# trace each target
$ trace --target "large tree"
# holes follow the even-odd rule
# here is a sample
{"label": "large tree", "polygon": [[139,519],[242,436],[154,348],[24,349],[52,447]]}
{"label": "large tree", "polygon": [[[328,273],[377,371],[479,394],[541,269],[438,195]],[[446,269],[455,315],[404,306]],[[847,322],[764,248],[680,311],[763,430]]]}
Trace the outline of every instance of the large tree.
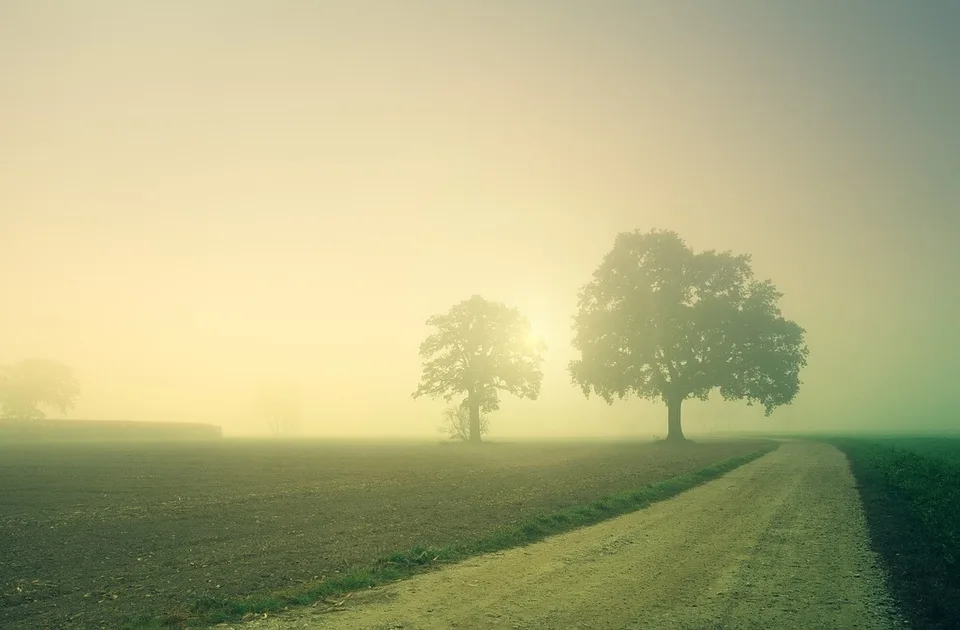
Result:
{"label": "large tree", "polygon": [[471,442],[479,442],[481,438],[481,414],[498,410],[500,392],[504,391],[522,398],[537,399],[541,385],[544,344],[532,338],[529,321],[518,310],[497,302],[488,301],[477,294],[457,304],[446,313],[431,316],[426,323],[435,330],[421,343],[419,351],[422,361],[422,378],[419,386],[413,394],[414,399],[425,396],[450,400],[459,395],[464,395],[463,403],[469,411]]}
{"label": "large tree", "polygon": [[638,231],[618,234],[613,247],[580,292],[573,345],[582,356],[569,364],[572,378],[588,397],[592,391],[610,403],[631,393],[648,400],[662,400],[668,408],[668,439],[682,441],[681,404],[691,396],[705,401],[714,388],[727,400],[746,399],[747,404],[762,403],[768,416],[776,407],[790,403],[800,389],[799,373],[809,355],[801,326],[783,317],[777,303],[782,295],[769,280],[756,280],[748,256],[710,250],[695,253],[674,231]]}
{"label": "large tree", "polygon": [[40,407],[45,406],[57,408],[63,413],[72,408],[80,392],[79,385],[70,368],[63,364],[49,359],[36,358],[23,360],[13,365],[0,367],[0,408],[4,417],[20,420],[42,419],[46,416]]}

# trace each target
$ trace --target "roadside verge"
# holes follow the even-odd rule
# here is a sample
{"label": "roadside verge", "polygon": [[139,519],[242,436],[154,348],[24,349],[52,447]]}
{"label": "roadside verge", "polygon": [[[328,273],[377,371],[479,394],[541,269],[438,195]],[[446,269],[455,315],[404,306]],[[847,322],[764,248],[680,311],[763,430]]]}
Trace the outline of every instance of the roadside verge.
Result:
{"label": "roadside verge", "polygon": [[[891,589],[903,613],[915,628],[952,629],[960,627],[960,460],[933,456],[921,450],[913,450],[920,441],[907,439],[834,438],[826,439],[846,454],[856,481],[866,517],[873,549],[881,556]],[[948,445],[946,439],[930,442],[944,450]]]}

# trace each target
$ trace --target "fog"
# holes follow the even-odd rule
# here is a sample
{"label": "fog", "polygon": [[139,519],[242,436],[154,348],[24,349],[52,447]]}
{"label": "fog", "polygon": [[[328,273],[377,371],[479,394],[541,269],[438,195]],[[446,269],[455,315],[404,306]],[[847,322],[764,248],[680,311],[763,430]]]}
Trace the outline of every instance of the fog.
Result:
{"label": "fog", "polygon": [[666,407],[632,399],[609,405],[572,386],[567,368],[576,295],[622,230],[674,229],[694,248],[751,253],[755,273],[778,284],[784,314],[806,328],[811,357],[797,401],[765,418],[761,409],[719,400],[685,404],[683,425],[688,434],[711,430],[932,430],[956,426],[960,306],[956,240],[960,233],[960,73],[960,8],[941,2],[833,2],[702,4],[619,2],[54,2],[6,0],[0,11],[0,364],[41,355],[72,365],[83,389],[71,418],[210,421],[230,435],[267,434],[256,395],[272,383],[295,383],[302,395],[305,432],[321,436],[436,436],[444,403],[410,398],[421,375],[417,346],[428,332],[425,319],[476,293],[520,308],[549,347],[539,401],[505,399],[491,419],[491,437],[664,434]]}

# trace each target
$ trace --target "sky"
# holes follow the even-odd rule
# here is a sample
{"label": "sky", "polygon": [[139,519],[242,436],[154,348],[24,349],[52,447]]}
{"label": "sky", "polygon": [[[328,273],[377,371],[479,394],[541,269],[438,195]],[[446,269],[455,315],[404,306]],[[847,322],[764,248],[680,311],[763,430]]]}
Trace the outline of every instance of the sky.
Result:
{"label": "sky", "polygon": [[0,0],[0,364],[41,355],[72,365],[84,389],[72,418],[209,421],[235,436],[267,432],[254,401],[266,383],[295,382],[302,392],[306,429],[321,436],[436,436],[443,403],[413,399],[426,318],[475,293],[522,309],[549,345],[540,401],[507,400],[491,420],[492,436],[666,434],[666,408],[634,399],[612,405],[582,396],[567,373],[575,296],[622,230],[674,229],[694,248],[751,253],[756,275],[773,280],[784,294],[783,313],[806,328],[811,356],[796,403],[765,419],[761,410],[719,400],[685,405],[686,432],[713,430],[932,429],[960,426],[954,383],[960,374],[960,297],[958,239],[960,235],[960,4],[926,1],[665,3],[602,0],[292,1]]}

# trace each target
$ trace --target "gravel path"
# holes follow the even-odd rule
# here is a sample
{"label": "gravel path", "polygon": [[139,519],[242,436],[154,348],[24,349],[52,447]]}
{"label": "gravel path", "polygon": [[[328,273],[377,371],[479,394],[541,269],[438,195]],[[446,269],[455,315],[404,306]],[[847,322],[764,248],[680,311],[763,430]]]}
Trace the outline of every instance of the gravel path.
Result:
{"label": "gravel path", "polygon": [[336,609],[324,604],[242,624],[244,630],[307,628],[425,630],[439,628],[541,629],[736,628],[889,628],[902,626],[893,613],[876,559],[868,547],[866,528],[854,482],[844,455],[830,445],[788,441],[773,452],[714,481],[640,511],[524,547],[479,557],[443,569],[354,595]]}

